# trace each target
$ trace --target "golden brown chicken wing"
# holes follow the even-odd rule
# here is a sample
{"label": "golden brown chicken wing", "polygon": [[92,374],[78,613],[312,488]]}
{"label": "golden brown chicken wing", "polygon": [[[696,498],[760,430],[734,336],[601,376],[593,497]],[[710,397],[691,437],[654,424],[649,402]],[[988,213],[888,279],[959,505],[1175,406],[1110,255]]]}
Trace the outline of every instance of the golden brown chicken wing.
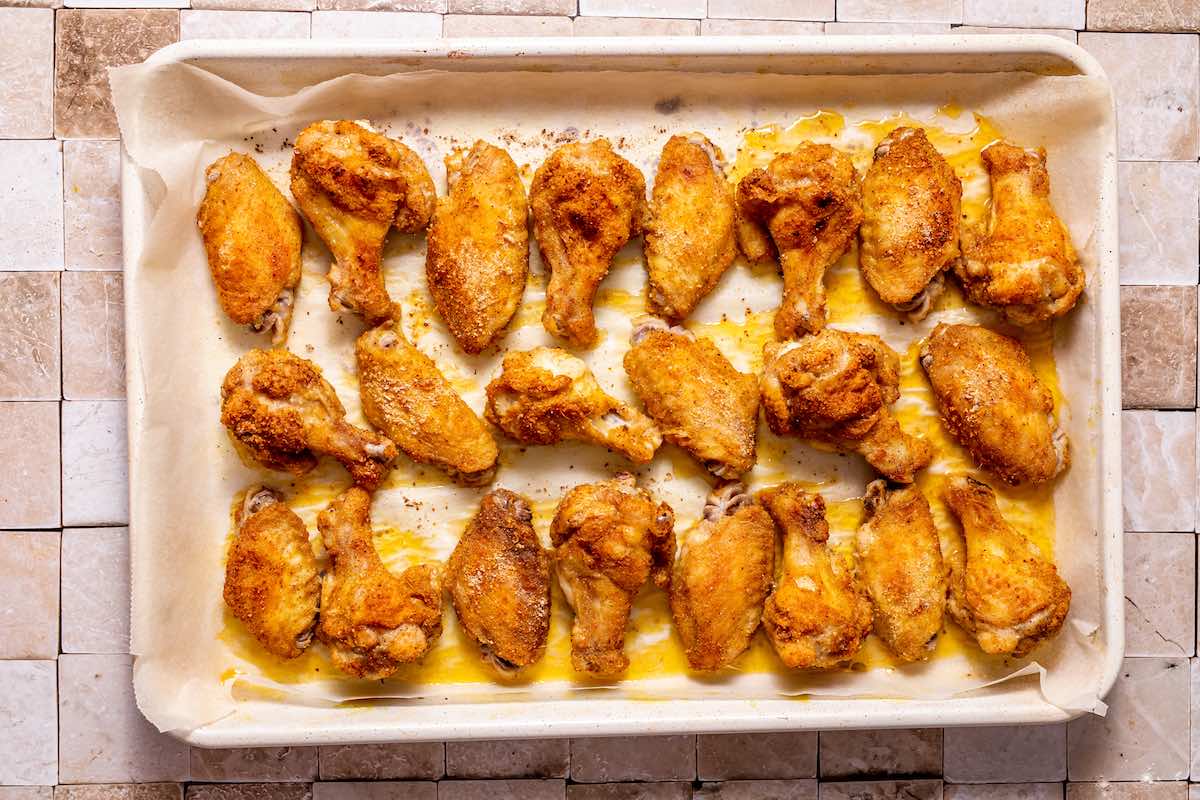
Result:
{"label": "golden brown chicken wing", "polygon": [[985,233],[964,249],[964,258],[955,265],[955,271],[971,301],[998,308],[1012,323],[1028,325],[1062,316],[1073,307],[1084,287],[1085,279],[1068,231],[1055,212],[1050,200],[1050,187],[1044,148],[1024,149],[1005,142],[996,142],[980,153],[991,178],[992,201],[990,219]]}
{"label": "golden brown chicken wing", "polygon": [[456,149],[446,159],[448,195],[439,200],[428,235],[426,272],[429,289],[438,311],[463,350],[473,354],[481,352],[499,336],[516,312],[525,287],[529,261],[526,195],[516,165],[505,150],[479,140],[467,151]]}
{"label": "golden brown chicken wing", "polygon": [[[766,229],[779,256],[784,281],[783,300],[775,318],[776,336],[782,340],[822,330],[826,319],[824,273],[851,245],[862,218],[862,196],[857,174],[849,156],[827,145],[804,142],[792,152],[776,156],[766,168],[755,169],[742,179],[737,190],[737,201],[744,226],[756,225]],[[763,257],[762,237],[751,230],[742,233],[750,251],[747,255],[754,261]]]}
{"label": "golden brown chicken wing", "polygon": [[229,548],[226,562],[223,598],[232,613],[270,654],[286,659],[298,657],[311,643],[316,624],[320,591],[320,579],[317,562],[309,542],[308,532],[299,517],[285,505],[275,491],[259,486],[248,489],[236,519],[238,530]]}
{"label": "golden brown chicken wing", "polygon": [[860,573],[874,607],[874,631],[896,655],[904,661],[926,660],[933,651],[946,608],[947,578],[938,535],[927,500],[916,486],[888,490],[886,481],[878,480],[868,485],[864,501],[866,520],[858,529],[855,541]]}
{"label": "golden brown chicken wing", "polygon": [[662,434],[650,419],[639,411],[605,393],[584,362],[562,349],[539,347],[528,351],[511,351],[505,354],[500,372],[487,386],[486,418],[514,439],[523,443],[545,445],[567,440],[576,440],[596,443],[639,463],[649,462],[662,442]]}
{"label": "golden brown chicken wing", "polygon": [[644,239],[644,254],[648,276],[647,311],[676,324],[685,319],[714,287],[736,256],[733,190],[724,177],[723,155],[719,149],[700,132],[672,136],[662,150],[651,198]]}
{"label": "golden brown chicken wing", "polygon": [[670,604],[674,621],[683,643],[689,666],[696,670],[713,671],[728,666],[748,647],[762,617],[764,601],[771,588],[774,573],[775,531],[770,517],[746,492],[743,483],[731,482],[715,488],[706,502],[702,522],[686,536],[675,564],[670,584]]}
{"label": "golden brown chicken wing", "polygon": [[495,474],[499,449],[483,422],[455,391],[439,370],[435,362],[406,340],[395,322],[388,322],[362,334],[357,341],[356,352],[360,393],[364,415],[370,423],[385,433],[404,453],[417,462],[437,465],[466,486],[487,484]]}
{"label": "golden brown chicken wing", "polygon": [[827,545],[829,530],[825,514],[825,502],[820,495],[806,492],[800,484],[787,482],[759,492],[758,497],[783,535],[782,568],[763,610],[763,627],[776,652],[787,667],[793,669],[829,669],[844,664],[858,652],[872,628],[872,608],[867,595],[855,578],[853,571]]}
{"label": "golden brown chicken wing", "polygon": [[634,389],[651,417],[661,428],[664,438],[689,452],[716,476],[731,479],[749,470],[754,465],[759,399],[757,377],[738,372],[712,343],[680,328],[668,328],[661,320],[645,318],[635,323],[631,349],[624,356],[624,366]]}
{"label": "golden brown chicken wing", "polygon": [[954,171],[919,128],[899,127],[889,133],[876,148],[873,162],[863,181],[863,217],[861,229],[860,266],[865,277],[883,301],[904,312],[914,321],[923,319],[944,287],[944,270],[960,255],[959,233],[962,186]]}
{"label": "golden brown chicken wing", "polygon": [[381,261],[383,244],[392,225],[405,232],[416,232],[427,225],[437,198],[431,177],[418,156],[402,144],[351,121],[321,121],[308,126],[297,137],[291,168],[291,190],[301,210],[335,257],[329,273],[331,310],[349,310],[360,314],[373,326],[393,316],[395,310],[384,284]]}
{"label": "golden brown chicken wing", "polygon": [[1070,463],[1066,434],[1057,428],[1053,416],[1053,397],[1034,373],[1028,355],[1019,341],[979,326],[939,324],[921,346],[920,360],[932,386],[945,426],[979,464],[1010,484],[1046,482],[1061,472]]}
{"label": "golden brown chicken wing", "polygon": [[412,565],[398,576],[388,571],[374,546],[370,517],[370,495],[355,486],[342,494],[318,515],[318,525],[332,566],[323,576],[318,638],[329,647],[334,665],[346,673],[365,679],[384,679],[404,664],[420,660],[432,647],[442,630],[442,591],[439,564]]}
{"label": "golden brown chicken wing", "polygon": [[272,330],[272,343],[280,346],[286,339],[294,307],[295,292],[301,276],[302,231],[298,214],[251,157],[231,152],[208,166],[205,172],[206,192],[197,214],[197,223],[203,239],[210,269],[221,307],[234,323],[250,326],[253,331]]}
{"label": "golden brown chicken wing", "polygon": [[221,391],[222,401],[221,422],[263,467],[301,475],[315,467],[318,454],[330,455],[342,463],[358,485],[374,490],[390,470],[397,453],[395,445],[385,437],[349,424],[344,420],[345,410],[332,387],[323,377],[315,364],[283,350],[264,351],[255,349],[243,356],[226,374]]}
{"label": "golden brown chicken wing", "polygon": [[642,230],[645,207],[645,181],[639,169],[613,151],[608,139],[571,143],[556,149],[536,171],[529,194],[535,235],[549,277],[543,323],[547,331],[578,347],[594,346],[597,336],[592,304],[598,285],[608,272],[616,252]]}
{"label": "golden brown chicken wing", "polygon": [[905,433],[887,408],[899,397],[899,356],[877,336],[826,329],[819,333],[781,344],[769,342],[764,349],[764,370],[759,383],[766,418],[772,432],[830,443],[844,450],[860,453],[881,474],[897,482],[911,482],[916,472],[929,464],[934,454],[928,442]]}
{"label": "golden brown chicken wing", "polygon": [[623,473],[608,481],[575,486],[561,500],[550,530],[557,574],[566,599],[576,613],[571,636],[573,668],[597,676],[614,676],[628,668],[629,660],[624,651],[625,630],[635,596],[649,579],[664,590],[668,587],[675,548],[673,510],[665,503],[655,503],[649,492],[637,488],[633,475]]}
{"label": "golden brown chicken wing", "polygon": [[483,656],[502,676],[511,677],[540,658],[544,650],[549,630],[551,604],[550,557],[540,544],[531,522],[532,512],[527,499],[506,489],[495,489],[483,498],[478,513],[467,527],[448,561],[445,582],[461,625],[479,645]]}
{"label": "golden brown chicken wing", "polygon": [[963,475],[950,478],[943,497],[961,523],[964,536],[964,547],[950,562],[950,591],[948,608],[952,617],[975,638],[985,653],[1025,656],[1041,641],[1058,633],[1070,608],[1071,590],[1039,548],[1005,521],[997,506],[994,493],[987,485]]}

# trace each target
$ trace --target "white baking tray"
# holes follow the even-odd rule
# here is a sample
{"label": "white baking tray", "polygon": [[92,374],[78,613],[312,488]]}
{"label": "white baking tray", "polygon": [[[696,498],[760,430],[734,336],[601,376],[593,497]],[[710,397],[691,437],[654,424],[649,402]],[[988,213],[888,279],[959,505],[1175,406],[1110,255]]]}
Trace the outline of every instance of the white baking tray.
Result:
{"label": "white baking tray", "polygon": [[[455,40],[430,42],[408,41],[193,41],[176,44],[153,55],[150,63],[182,62],[195,65],[262,95],[281,95],[346,73],[377,75],[426,70],[479,72],[481,81],[504,71],[669,70],[719,74],[765,72],[806,75],[938,74],[1008,72],[1105,77],[1097,62],[1079,47],[1049,36],[848,37],[785,37]],[[568,699],[431,703],[379,702],[346,708],[243,701],[233,715],[181,735],[193,745],[215,747],[563,736],[1047,723],[1070,719],[1073,714],[1047,702],[1029,680],[1003,683],[949,699],[913,700],[858,698],[639,700],[606,698],[603,693],[579,692]],[[1080,693],[1103,697],[1114,682],[1124,649],[1123,621],[1119,374],[1119,327],[1115,140],[1101,152],[1098,216],[1092,242],[1096,259],[1086,295],[1094,308],[1097,379],[1087,412],[1092,433],[1075,458],[1094,461],[1097,482],[1089,494],[1098,510],[1096,530],[1100,594],[1097,640],[1103,648],[1103,668]],[[156,533],[145,524],[143,506],[157,478],[140,463],[139,454],[163,441],[162,431],[147,432],[143,416],[148,403],[170,403],[161,391],[150,396],[139,349],[158,333],[148,326],[139,300],[131,296],[126,308],[131,494],[132,612],[135,622],[152,616],[155,610],[139,588],[143,579],[169,574],[170,565],[148,561],[148,543]],[[123,166],[123,219],[127,293],[138,279],[144,232],[162,190],[126,157]],[[139,649],[136,623],[133,652]]]}

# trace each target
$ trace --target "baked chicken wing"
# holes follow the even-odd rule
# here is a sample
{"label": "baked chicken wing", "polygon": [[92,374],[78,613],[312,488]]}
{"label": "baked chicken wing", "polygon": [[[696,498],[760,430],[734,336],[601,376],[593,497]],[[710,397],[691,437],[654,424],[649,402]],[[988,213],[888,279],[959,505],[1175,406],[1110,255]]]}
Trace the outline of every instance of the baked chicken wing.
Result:
{"label": "baked chicken wing", "polygon": [[646,318],[635,324],[631,348],[624,357],[624,369],[649,415],[661,428],[664,438],[687,451],[716,476],[731,479],[749,470],[754,465],[759,401],[757,377],[737,371],[712,343],[678,327],[669,328],[661,320]]}
{"label": "baked chicken wing", "polygon": [[456,148],[446,159],[448,195],[438,200],[428,236],[426,275],[433,302],[463,351],[474,354],[482,351],[500,335],[518,308],[526,283],[529,257],[526,195],[516,165],[505,150],[477,140],[468,152]]}
{"label": "baked chicken wing", "polygon": [[284,504],[277,493],[260,486],[248,489],[237,516],[237,532],[230,546],[226,562],[223,598],[231,611],[270,654],[287,659],[299,656],[311,643],[316,624],[320,594],[320,579],[317,562],[309,542],[308,532],[299,517]]}
{"label": "baked chicken wing", "polygon": [[771,588],[774,570],[775,530],[769,515],[751,499],[740,482],[731,482],[714,489],[706,503],[702,522],[686,536],[675,564],[670,584],[670,605],[674,621],[683,643],[689,666],[694,670],[715,671],[729,665],[748,647],[762,617],[764,601]]}
{"label": "baked chicken wing", "polygon": [[614,152],[607,139],[567,144],[555,150],[536,171],[529,194],[536,240],[549,277],[543,323],[547,331],[577,347],[592,347],[598,338],[592,305],[598,285],[608,272],[616,252],[642,230],[646,202],[644,177],[634,165]]}
{"label": "baked chicken wing", "polygon": [[1052,479],[1069,464],[1069,452],[1066,434],[1057,428],[1053,416],[1053,397],[1033,371],[1029,357],[1019,341],[979,326],[939,324],[921,345],[920,361],[929,379],[946,428],[982,466],[1012,485],[1026,482],[1039,483]]}
{"label": "baked chicken wing", "polygon": [[984,149],[981,154],[991,179],[991,216],[985,233],[964,249],[964,256],[954,269],[970,300],[997,308],[1012,322],[1019,325],[1028,325],[1062,316],[1073,307],[1084,287],[1085,279],[1068,231],[1055,212],[1050,200],[1050,186],[1044,148],[1024,149],[1005,142],[997,142]]}
{"label": "baked chicken wing", "polygon": [[355,486],[342,494],[318,515],[318,525],[332,567],[323,576],[318,638],[329,647],[334,665],[346,673],[365,679],[383,679],[394,673],[401,665],[419,660],[432,648],[442,630],[442,590],[439,564],[413,565],[397,576],[386,569],[375,548],[370,518],[370,495]]}
{"label": "baked chicken wing", "polygon": [[826,328],[819,333],[786,343],[768,343],[764,349],[764,370],[759,383],[767,422],[774,433],[830,443],[841,449],[862,454],[872,467],[890,480],[907,483],[932,460],[933,450],[927,441],[906,434],[887,408],[899,397],[899,356],[878,337]]}
{"label": "baked chicken wing", "polygon": [[323,377],[318,367],[311,362],[279,349],[267,351],[255,349],[244,355],[226,374],[221,389],[222,403],[221,422],[263,467],[301,475],[315,467],[319,454],[332,456],[345,466],[357,485],[373,491],[390,471],[397,454],[396,446],[387,437],[353,426],[344,420],[345,410],[332,387]]}
{"label": "baked chicken wing", "polygon": [[878,480],[868,485],[864,501],[866,520],[858,529],[855,541],[860,573],[874,608],[874,630],[894,654],[905,661],[925,661],[933,651],[946,608],[947,578],[938,535],[927,500],[918,488],[913,486],[889,490],[886,481]]}
{"label": "baked chicken wing", "polygon": [[651,198],[644,238],[644,253],[648,277],[647,310],[675,324],[685,319],[715,286],[736,256],[733,190],[725,178],[721,151],[701,133],[672,136],[662,150]]}
{"label": "baked chicken wing", "polygon": [[783,299],[775,318],[775,335],[782,340],[822,330],[826,319],[824,272],[851,246],[862,218],[862,196],[857,174],[849,156],[827,145],[804,142],[792,152],[776,156],[766,168],[757,168],[745,176],[738,185],[737,201],[743,221],[743,239],[758,242],[747,246],[749,258],[761,259],[763,238],[751,226],[765,228],[778,255],[783,274]]}
{"label": "baked chicken wing", "polygon": [[503,676],[510,677],[540,658],[546,645],[550,622],[551,598],[550,556],[541,546],[532,524],[532,512],[526,498],[505,489],[496,489],[483,498],[479,511],[464,531],[447,564],[445,582],[461,625],[478,644],[484,659]]}
{"label": "baked chicken wing", "polygon": [[356,344],[357,367],[363,412],[368,421],[387,435],[404,453],[417,462],[436,465],[467,486],[487,484],[494,477],[499,451],[487,427],[455,391],[439,370],[435,362],[406,340],[396,323],[388,322],[362,334]]}
{"label": "baked chicken wing", "polygon": [[649,462],[662,442],[662,434],[650,419],[639,411],[605,393],[584,362],[562,349],[539,347],[528,351],[511,351],[505,354],[500,372],[487,386],[486,418],[515,440],[529,444],[546,445],[566,440],[577,440],[599,444],[637,463]]}
{"label": "baked chicken wing", "polygon": [[281,345],[286,339],[294,307],[295,291],[301,276],[302,231],[298,215],[282,194],[250,156],[232,152],[209,165],[205,171],[206,193],[197,213],[197,223],[203,239],[210,269],[221,307],[230,319],[255,331],[272,330],[272,344]]}
{"label": "baked chicken wing", "polygon": [[806,492],[800,484],[788,482],[759,492],[758,497],[783,536],[782,568],[763,610],[763,627],[777,654],[787,667],[793,669],[829,669],[844,664],[858,652],[872,628],[872,608],[866,593],[856,580],[853,572],[827,545],[829,534],[825,502],[820,495]]}
{"label": "baked chicken wing", "polygon": [[954,171],[919,128],[899,127],[889,133],[875,150],[874,159],[863,181],[863,217],[861,229],[860,265],[864,276],[883,301],[904,312],[914,321],[923,319],[944,287],[944,271],[960,254],[959,234],[962,185]]}
{"label": "baked chicken wing", "polygon": [[1041,641],[1058,633],[1069,610],[1071,590],[1039,548],[1006,522],[997,506],[994,493],[988,485],[960,474],[949,479],[943,498],[961,522],[965,545],[958,557],[950,560],[950,591],[948,608],[952,617],[975,638],[985,653],[1025,656]]}
{"label": "baked chicken wing", "polygon": [[392,225],[403,232],[416,232],[427,226],[437,197],[432,180],[420,158],[405,145],[348,120],[314,122],[297,136],[291,167],[291,189],[297,205],[335,257],[329,273],[330,288],[329,305],[333,311],[349,310],[360,314],[372,326],[392,317],[395,311],[384,284],[381,261],[384,242]]}
{"label": "baked chicken wing", "polygon": [[630,662],[624,651],[625,631],[635,596],[650,579],[662,590],[668,587],[675,548],[673,510],[665,503],[656,503],[647,490],[637,488],[633,475],[623,473],[608,481],[576,486],[567,493],[560,502],[550,530],[557,576],[566,598],[575,614],[571,637],[573,669],[596,676],[614,676],[624,671]]}

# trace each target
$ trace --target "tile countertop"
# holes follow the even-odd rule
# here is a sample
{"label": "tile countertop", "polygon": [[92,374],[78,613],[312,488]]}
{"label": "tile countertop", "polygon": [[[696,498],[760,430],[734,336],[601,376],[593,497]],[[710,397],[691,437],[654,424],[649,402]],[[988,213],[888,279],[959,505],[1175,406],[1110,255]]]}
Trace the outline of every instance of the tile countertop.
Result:
{"label": "tile countertop", "polygon": [[[932,798],[1055,800],[1200,800],[1200,735],[1200,707],[1200,660],[1196,660],[1197,286],[1200,281],[1199,0],[191,0],[91,0],[0,0],[0,218],[19,221],[0,237],[0,432],[0,587],[0,800],[195,800],[558,799],[591,800]],[[1119,108],[1120,195],[1128,653],[1106,717],[1036,728],[951,729],[397,745],[214,751],[194,750],[154,731],[135,709],[130,682],[122,306],[117,131],[103,71],[107,66],[137,61],[178,38],[524,35],[937,33],[952,30],[965,33],[1036,29],[1076,41],[1100,60],[1113,80]]]}

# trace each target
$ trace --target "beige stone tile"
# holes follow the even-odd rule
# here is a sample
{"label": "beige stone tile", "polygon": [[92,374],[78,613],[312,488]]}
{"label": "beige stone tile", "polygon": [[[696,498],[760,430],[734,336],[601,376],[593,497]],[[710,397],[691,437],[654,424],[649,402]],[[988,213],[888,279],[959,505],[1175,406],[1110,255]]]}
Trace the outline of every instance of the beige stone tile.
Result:
{"label": "beige stone tile", "polygon": [[1061,28],[1074,29],[1084,29],[1086,0],[989,0],[963,0],[963,22],[970,25]]}
{"label": "beige stone tile", "polygon": [[577,13],[577,0],[448,0],[448,13],[520,15],[561,15],[572,16]]}
{"label": "beige stone tile", "polygon": [[64,783],[179,781],[188,777],[188,745],[158,731],[137,710],[133,694],[131,657],[122,655],[66,655],[59,657],[59,779]]}
{"label": "beige stone tile", "polygon": [[345,780],[349,779],[376,780],[435,780],[445,775],[445,745],[438,742],[425,743],[365,744],[361,745],[325,746],[319,748],[319,774],[323,780]]}
{"label": "beige stone tile", "polygon": [[130,572],[128,528],[67,528],[62,535],[61,603],[62,607],[62,623],[61,646],[64,653],[105,653],[124,654],[129,652],[130,620]]}
{"label": "beige stone tile", "polygon": [[317,775],[317,747],[280,747],[270,748],[192,749],[190,761],[191,779],[195,781],[230,782],[296,782],[313,780]]}
{"label": "beige stone tile", "polygon": [[437,800],[437,784],[433,782],[318,782],[313,785],[313,800]]}
{"label": "beige stone tile", "polygon": [[1190,688],[1190,756],[1191,760],[1190,771],[1191,775],[1200,775],[1200,658],[1192,658],[1189,662]]}
{"label": "beige stone tile", "polygon": [[443,36],[448,37],[542,36],[572,36],[572,21],[570,17],[562,16],[475,15],[462,15],[448,14],[443,19]]}
{"label": "beige stone tile", "polygon": [[118,271],[122,269],[120,181],[120,142],[107,140],[75,140],[63,142],[64,182],[64,228],[66,266],[68,270],[109,270]]}
{"label": "beige stone tile", "polygon": [[0,141],[0,219],[20,220],[20,224],[9,224],[0,240],[0,270],[41,271],[63,269],[63,209],[61,144],[52,141]]}
{"label": "beige stone tile", "polygon": [[54,22],[52,10],[37,8],[0,8],[0,138],[45,138],[53,135],[53,69],[54,47],[53,40]]}
{"label": "beige stone tile", "polygon": [[375,38],[439,38],[442,34],[442,15],[430,13],[410,12],[343,11],[332,10],[312,12],[312,39]]}
{"label": "beige stone tile", "polygon": [[572,784],[566,788],[566,800],[689,800],[693,797],[691,784],[682,782],[652,782],[643,783]]}
{"label": "beige stone tile", "polygon": [[179,39],[179,12],[175,10],[148,9],[96,10],[63,9],[57,12],[56,38],[55,115],[55,135],[64,138],[114,138],[118,133],[106,71],[107,67],[140,62],[155,51]]}
{"label": "beige stone tile", "polygon": [[21,437],[0,437],[0,462],[6,466],[0,477],[0,528],[47,528],[59,526],[61,520],[59,418],[59,402],[7,402],[0,404],[0,431],[21,431]]}
{"label": "beige stone tile", "polygon": [[0,721],[0,785],[51,785],[58,781],[58,753],[55,739],[57,727],[55,661],[0,661]]}
{"label": "beige stone tile", "polygon": [[57,657],[59,638],[59,594],[58,590],[60,547],[59,531],[0,532],[0,586],[4,587],[5,600],[0,605],[0,659],[53,659]]}
{"label": "beige stone tile", "polygon": [[861,22],[885,21],[961,23],[963,19],[963,0],[837,0],[836,18],[840,21]]}
{"label": "beige stone tile", "polygon": [[608,737],[571,739],[571,779],[583,783],[599,783],[629,781],[662,781],[691,780],[696,777],[696,738],[692,736],[663,736],[659,737]]}
{"label": "beige stone tile", "polygon": [[944,734],[944,779],[958,783],[1035,782],[1061,781],[1066,779],[1066,724],[1010,727],[946,728]]}
{"label": "beige stone tile", "polygon": [[63,344],[62,393],[67,400],[123,399],[125,395],[125,352],[123,274],[109,272],[67,272],[62,274],[62,336]]}
{"label": "beige stone tile", "polygon": [[526,739],[520,740],[446,742],[445,763],[446,776],[453,778],[496,778],[541,777],[565,778],[569,773],[570,759],[569,739]]}
{"label": "beige stone tile", "polygon": [[808,22],[788,20],[748,20],[726,19],[706,19],[701,21],[701,35],[724,36],[749,35],[815,35],[824,33],[824,24],[819,22]]}
{"label": "beige stone tile", "polygon": [[573,21],[573,33],[577,36],[692,36],[699,35],[701,31],[701,22],[697,20],[578,16]]}
{"label": "beige stone tile", "polygon": [[128,523],[128,471],[126,425],[126,404],[122,401],[65,401],[62,407],[62,446],[63,460],[62,493],[63,524],[69,526],[100,525],[119,525]]}
{"label": "beige stone tile", "polygon": [[821,782],[819,794],[820,800],[943,800],[943,788],[941,780],[925,780],[893,781]]}
{"label": "beige stone tile", "polygon": [[1188,784],[1183,782],[1174,783],[1168,782],[1149,783],[1143,782],[1121,783],[1069,783],[1066,788],[1066,800],[1186,800],[1188,796]]}
{"label": "beige stone tile", "polygon": [[138,784],[65,785],[55,788],[55,800],[182,800],[183,788],[179,783],[144,783]]}
{"label": "beige stone tile", "polygon": [[55,789],[51,786],[0,786],[0,800],[52,800]]}
{"label": "beige stone tile", "polygon": [[835,0],[708,0],[708,18],[779,20],[831,21],[835,18]]}
{"label": "beige stone tile", "polygon": [[58,400],[61,395],[59,324],[59,300],[60,272],[9,272],[0,274],[0,400]]}
{"label": "beige stone tile", "polygon": [[707,12],[707,0],[579,0],[579,15],[589,15],[622,17],[662,17],[699,19],[705,17]]}
{"label": "beige stone tile", "polygon": [[705,783],[693,792],[693,800],[818,800],[818,784],[816,780],[741,780]]}
{"label": "beige stone tile", "polygon": [[[280,11],[312,11],[318,6],[316,0],[192,0],[191,5],[192,9],[245,10]],[[440,0],[444,6],[445,0]]]}
{"label": "beige stone tile", "polygon": [[1192,656],[1195,651],[1196,541],[1194,535],[1167,533],[1127,533],[1124,538],[1124,553],[1126,641],[1126,656]]}
{"label": "beige stone tile", "polygon": [[922,34],[945,34],[951,31],[949,23],[870,22],[839,22],[825,23],[825,33],[833,35],[899,35]]}
{"label": "beige stone tile", "polygon": [[557,779],[531,779],[529,780],[443,780],[438,785],[438,800],[565,800],[565,782]]}
{"label": "beige stone tile", "polygon": [[945,784],[944,789],[944,800],[1064,800],[1064,787],[1062,783],[1029,783],[1027,784],[983,784],[963,785]]}
{"label": "beige stone tile", "polygon": [[820,733],[820,775],[822,779],[880,775],[932,775],[941,773],[943,760],[943,737],[941,729],[895,729],[867,731],[824,731]]}
{"label": "beige stone tile", "polygon": [[1092,30],[1125,31],[1200,31],[1200,3],[1191,0],[1090,0],[1087,9],[1087,27]]}
{"label": "beige stone tile", "polygon": [[[1124,411],[1122,417],[1122,436],[1124,528],[1130,531],[1193,531],[1195,527],[1196,471],[1196,424],[1194,412],[1172,411]],[[1172,480],[1162,481],[1162,475],[1172,475]]]}
{"label": "beige stone tile", "polygon": [[1197,289],[1193,286],[1121,286],[1122,401],[1125,408],[1196,408],[1197,336]]}
{"label": "beige stone tile", "polygon": [[1197,132],[1197,98],[1200,87],[1198,71],[1200,43],[1195,35],[1094,33],[1088,32],[1080,35],[1078,43],[1098,59],[1110,79],[1117,102],[1118,124],[1118,158],[1132,160],[1195,160],[1200,150]]}
{"label": "beige stone tile", "polygon": [[986,27],[965,25],[952,28],[952,33],[959,34],[1043,34],[1057,36],[1073,43],[1077,41],[1077,31],[1068,29],[1042,28],[1025,28],[990,26]]}
{"label": "beige stone tile", "polygon": [[441,14],[446,12],[447,6],[447,0],[317,0],[318,10],[350,10],[415,12]]}
{"label": "beige stone tile", "polygon": [[787,778],[812,778],[817,776],[817,734],[810,732],[787,733],[723,734],[697,736],[697,762],[698,778],[703,781],[754,778],[782,779]]}
{"label": "beige stone tile", "polygon": [[180,39],[249,38],[308,38],[310,30],[310,15],[305,12],[235,10],[192,10],[186,9],[180,12]]}
{"label": "beige stone tile", "polygon": [[186,800],[312,800],[313,794],[311,785],[306,783],[248,783],[246,784],[192,784],[187,787],[185,795]]}
{"label": "beige stone tile", "polygon": [[1122,284],[1173,285],[1193,286],[1197,283],[1200,248],[1195,232],[1200,204],[1200,164],[1189,162],[1120,162],[1118,187],[1120,240],[1120,279]]}

